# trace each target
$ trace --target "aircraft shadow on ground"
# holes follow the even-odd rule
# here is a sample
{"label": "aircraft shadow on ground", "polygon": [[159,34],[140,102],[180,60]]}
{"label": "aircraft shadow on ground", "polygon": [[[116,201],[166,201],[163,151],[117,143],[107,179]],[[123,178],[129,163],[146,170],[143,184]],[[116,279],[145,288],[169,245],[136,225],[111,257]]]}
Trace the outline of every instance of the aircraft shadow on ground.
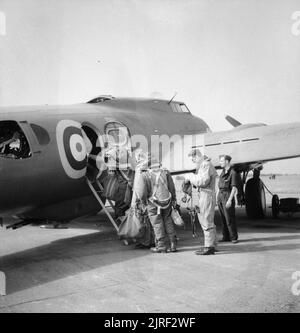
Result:
{"label": "aircraft shadow on ground", "polygon": [[147,251],[134,250],[132,245],[126,246],[118,240],[116,234],[108,233],[95,232],[95,233],[62,239],[47,244],[23,251],[0,257],[0,266],[2,271],[5,272],[7,280],[7,293],[8,295],[13,293],[57,280],[108,265],[112,265],[117,263],[151,254]]}
{"label": "aircraft shadow on ground", "polygon": [[[104,232],[99,232],[62,239],[40,246],[0,257],[0,269],[6,273],[7,281],[7,294],[9,295],[30,288],[102,267],[146,256],[151,254],[149,250],[134,250],[132,245],[126,246],[118,240],[114,230],[109,228]],[[274,229],[268,229],[268,233],[273,234],[269,237],[251,237],[247,238],[247,234],[255,232],[265,234],[266,231],[260,228],[255,228],[244,222],[248,220],[241,217],[240,233],[243,237],[239,244],[234,245],[230,243],[220,244],[220,254],[241,253],[246,253],[268,251],[295,250],[300,248],[300,235],[295,229],[296,235],[288,235],[282,234],[282,230]],[[198,249],[203,242],[203,236],[199,225],[196,223],[196,230],[199,237],[193,238],[188,214],[184,214],[184,218],[186,222],[186,229],[177,229],[179,240],[178,248],[180,252],[189,251],[193,256],[193,251]],[[288,241],[295,240],[296,242],[281,244],[267,244],[269,241]],[[220,225],[220,218],[216,215],[216,220],[219,238],[221,234]],[[289,233],[294,231],[293,226],[297,226],[297,221],[294,221]],[[266,242],[264,245],[259,242]],[[280,220],[278,223],[280,228]]]}

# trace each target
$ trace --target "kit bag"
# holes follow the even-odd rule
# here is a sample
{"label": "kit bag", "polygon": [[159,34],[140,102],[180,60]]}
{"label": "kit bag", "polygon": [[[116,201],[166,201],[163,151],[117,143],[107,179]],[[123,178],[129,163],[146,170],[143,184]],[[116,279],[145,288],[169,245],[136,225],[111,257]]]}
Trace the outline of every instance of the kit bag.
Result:
{"label": "kit bag", "polygon": [[185,225],[183,220],[179,212],[176,208],[172,207],[171,217],[175,225],[176,225],[181,227]]}
{"label": "kit bag", "polygon": [[118,235],[121,240],[124,239],[128,240],[129,239],[135,239],[139,238],[143,236],[145,231],[144,217],[139,210],[135,207],[130,207],[126,212],[119,227]]}

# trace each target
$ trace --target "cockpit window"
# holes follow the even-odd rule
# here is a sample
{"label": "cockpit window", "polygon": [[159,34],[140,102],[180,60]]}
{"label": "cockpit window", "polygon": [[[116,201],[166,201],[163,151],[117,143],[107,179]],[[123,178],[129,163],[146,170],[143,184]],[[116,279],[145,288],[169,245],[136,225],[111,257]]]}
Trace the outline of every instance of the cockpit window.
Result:
{"label": "cockpit window", "polygon": [[25,135],[19,126],[16,121],[0,121],[0,157],[15,159],[21,159],[28,158],[32,155],[31,153],[29,144]]}
{"label": "cockpit window", "polygon": [[179,107],[181,108],[181,112],[186,113],[190,113],[190,112],[186,105],[184,104],[180,104]]}
{"label": "cockpit window", "polygon": [[88,101],[87,103],[92,104],[104,102],[109,101],[114,99],[116,98],[110,95],[102,95],[100,96],[99,96]]}
{"label": "cockpit window", "polygon": [[180,103],[172,103],[172,108],[173,112],[178,113],[189,113],[190,115],[190,112],[186,105],[182,103],[178,104]]}

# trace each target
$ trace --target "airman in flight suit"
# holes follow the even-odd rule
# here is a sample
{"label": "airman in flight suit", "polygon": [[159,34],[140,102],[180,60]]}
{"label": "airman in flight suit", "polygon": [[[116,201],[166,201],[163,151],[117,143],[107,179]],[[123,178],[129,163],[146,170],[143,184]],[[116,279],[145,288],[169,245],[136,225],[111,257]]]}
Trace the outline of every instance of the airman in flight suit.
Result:
{"label": "airman in flight suit", "polygon": [[186,177],[186,181],[190,181],[194,187],[196,187],[198,191],[199,203],[199,207],[198,218],[204,234],[204,247],[203,251],[199,250],[195,252],[198,255],[209,255],[214,254],[217,249],[217,240],[216,227],[214,222],[214,218],[216,201],[216,195],[215,188],[217,173],[214,167],[208,158],[202,155],[201,151],[198,149],[193,149],[189,154],[196,166],[196,173]]}

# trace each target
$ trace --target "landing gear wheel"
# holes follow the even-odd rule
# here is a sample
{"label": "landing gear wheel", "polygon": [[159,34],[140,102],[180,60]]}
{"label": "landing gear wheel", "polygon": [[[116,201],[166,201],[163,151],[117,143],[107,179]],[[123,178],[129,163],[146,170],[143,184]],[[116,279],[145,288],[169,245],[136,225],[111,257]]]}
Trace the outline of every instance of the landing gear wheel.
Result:
{"label": "landing gear wheel", "polygon": [[252,178],[247,181],[245,189],[246,212],[248,217],[251,218],[255,219],[264,218],[266,215],[266,199],[264,187],[263,182],[258,178]]}
{"label": "landing gear wheel", "polygon": [[280,210],[279,208],[280,202],[278,195],[277,196],[276,194],[272,196],[272,217],[274,218],[278,218]]}

